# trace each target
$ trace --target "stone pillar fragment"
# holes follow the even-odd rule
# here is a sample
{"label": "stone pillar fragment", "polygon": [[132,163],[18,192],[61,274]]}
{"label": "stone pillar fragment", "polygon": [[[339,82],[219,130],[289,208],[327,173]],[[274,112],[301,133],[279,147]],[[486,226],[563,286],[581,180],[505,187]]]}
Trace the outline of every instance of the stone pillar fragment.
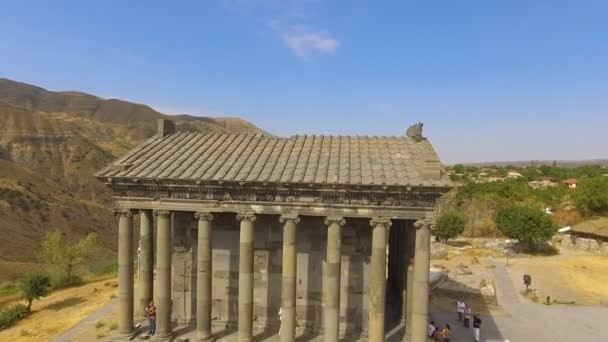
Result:
{"label": "stone pillar fragment", "polygon": [[340,297],[341,254],[341,226],[345,225],[345,220],[341,217],[327,217],[324,222],[328,227],[327,238],[326,269],[324,287],[324,342],[337,342],[339,337]]}
{"label": "stone pillar fragment", "polygon": [[157,331],[156,329],[157,340],[164,341],[168,341],[172,339],[173,335],[171,323],[171,310],[172,306],[171,295],[171,282],[172,238],[170,212],[162,210],[154,212],[157,216],[157,291],[156,296],[157,318]]}
{"label": "stone pillar fragment", "polygon": [[196,329],[197,339],[202,342],[214,341],[216,337],[212,334],[211,327],[212,319],[211,315],[212,311],[212,248],[211,241],[212,227],[211,223],[213,216],[211,213],[199,212],[194,215],[198,222],[198,250],[197,279],[197,309],[196,307],[197,316]]}
{"label": "stone pillar fragment", "polygon": [[119,216],[118,239],[118,261],[119,305],[119,312],[118,333],[123,337],[128,338],[134,334],[134,316],[134,298],[133,269],[134,258],[133,257],[133,224],[132,211],[128,210],[120,210],[115,212]]}
{"label": "stone pillar fragment", "polygon": [[427,333],[429,306],[429,279],[430,257],[430,241],[431,223],[428,219],[420,220],[415,223],[416,231],[416,239],[415,250],[413,295],[414,299],[412,310],[412,342],[425,342],[427,339]]}
{"label": "stone pillar fragment", "polygon": [[256,219],[255,215],[251,213],[237,215],[237,220],[241,221],[240,228],[239,274],[238,312],[238,342],[251,342],[253,339],[253,304],[254,286],[253,288],[254,276],[253,272],[254,266],[254,223]]}
{"label": "stone pillar fragment", "polygon": [[370,221],[370,225],[373,227],[372,234],[372,252],[370,270],[369,295],[369,324],[369,342],[379,342],[384,341],[385,311],[386,281],[386,261],[387,231],[391,224],[390,219],[382,218],[375,218]]}
{"label": "stone pillar fragment", "polygon": [[137,310],[140,316],[145,316],[145,308],[153,298],[153,259],[153,223],[152,212],[149,210],[140,210],[140,277],[139,290],[140,294],[139,299],[139,306]]}
{"label": "stone pillar fragment", "polygon": [[279,222],[283,223],[283,247],[281,308],[282,312],[280,332],[280,342],[295,342],[296,314],[296,285],[297,263],[296,226],[300,220],[297,215],[282,215]]}

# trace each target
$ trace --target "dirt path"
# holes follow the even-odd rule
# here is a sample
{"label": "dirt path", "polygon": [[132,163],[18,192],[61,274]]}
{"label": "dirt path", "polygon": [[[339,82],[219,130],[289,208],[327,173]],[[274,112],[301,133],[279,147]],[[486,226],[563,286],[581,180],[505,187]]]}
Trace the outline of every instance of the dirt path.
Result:
{"label": "dirt path", "polygon": [[118,298],[113,299],[98,310],[79,322],[71,328],[57,335],[50,339],[50,342],[64,342],[69,341],[77,335],[94,326],[97,322],[111,313],[115,310],[119,303]]}

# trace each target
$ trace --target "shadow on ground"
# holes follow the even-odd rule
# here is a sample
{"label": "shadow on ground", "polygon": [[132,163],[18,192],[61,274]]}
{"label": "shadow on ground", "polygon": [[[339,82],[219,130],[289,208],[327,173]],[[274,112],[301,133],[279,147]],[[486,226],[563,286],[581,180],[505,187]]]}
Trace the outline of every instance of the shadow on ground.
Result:
{"label": "shadow on ground", "polygon": [[51,310],[58,311],[62,309],[66,308],[83,303],[86,301],[81,297],[73,297],[71,298],[67,298],[63,300],[47,305],[45,308]]}

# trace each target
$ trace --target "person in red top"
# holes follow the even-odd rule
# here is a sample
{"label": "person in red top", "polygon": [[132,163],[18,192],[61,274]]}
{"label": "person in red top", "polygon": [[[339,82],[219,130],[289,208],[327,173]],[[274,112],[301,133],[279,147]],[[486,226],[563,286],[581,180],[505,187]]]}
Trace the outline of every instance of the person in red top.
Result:
{"label": "person in red top", "polygon": [[151,301],[146,308],[146,311],[150,326],[149,335],[152,336],[155,334],[156,326],[156,309],[155,305],[153,301]]}

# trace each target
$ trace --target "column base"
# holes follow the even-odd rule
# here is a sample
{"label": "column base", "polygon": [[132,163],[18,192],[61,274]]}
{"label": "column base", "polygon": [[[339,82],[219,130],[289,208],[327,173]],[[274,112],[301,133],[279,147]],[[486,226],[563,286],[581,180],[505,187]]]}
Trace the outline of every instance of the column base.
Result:
{"label": "column base", "polygon": [[125,333],[120,333],[117,335],[111,338],[110,341],[121,342],[126,341],[130,341],[134,339],[136,335],[136,330],[131,331],[133,332]]}
{"label": "column base", "polygon": [[151,341],[160,342],[168,342],[173,341],[174,337],[175,339],[175,334],[172,332],[165,334],[157,334],[151,338]]}
{"label": "column base", "polygon": [[216,336],[213,334],[211,334],[211,335],[203,337],[204,336],[197,336],[196,340],[200,342],[215,342],[216,340]]}

